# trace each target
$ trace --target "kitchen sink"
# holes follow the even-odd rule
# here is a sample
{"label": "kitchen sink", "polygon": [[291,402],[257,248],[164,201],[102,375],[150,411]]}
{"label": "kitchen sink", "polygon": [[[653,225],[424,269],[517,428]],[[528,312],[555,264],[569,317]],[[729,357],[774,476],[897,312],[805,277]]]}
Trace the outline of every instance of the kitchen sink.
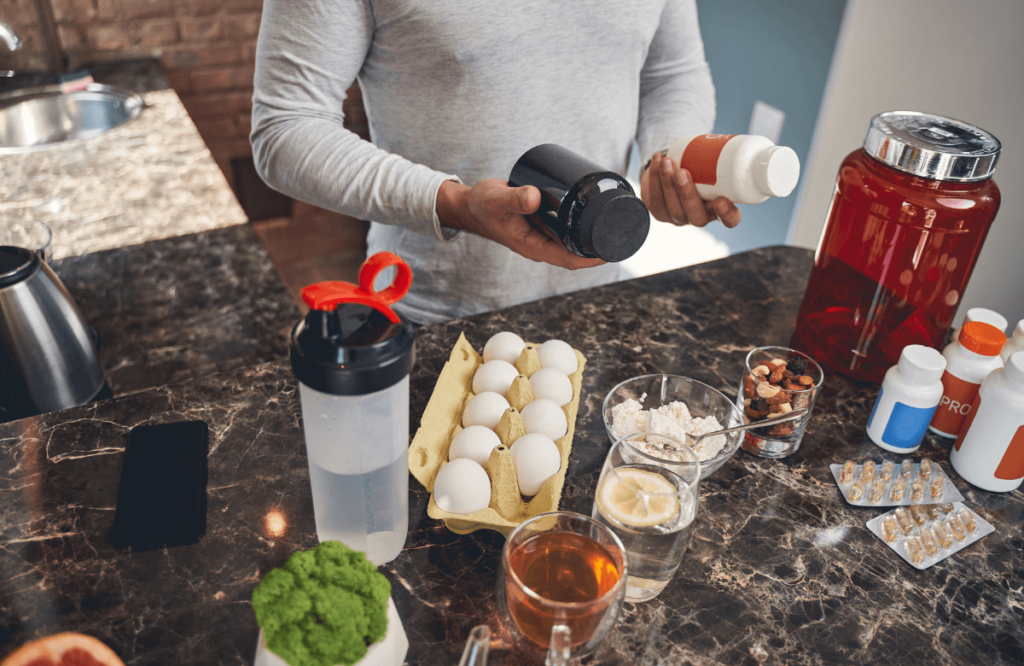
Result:
{"label": "kitchen sink", "polygon": [[18,153],[43,149],[63,141],[92,138],[135,118],[141,113],[144,103],[140,96],[130,91],[101,84],[91,83],[84,89],[64,93],[59,85],[26,88],[0,94],[0,154]]}

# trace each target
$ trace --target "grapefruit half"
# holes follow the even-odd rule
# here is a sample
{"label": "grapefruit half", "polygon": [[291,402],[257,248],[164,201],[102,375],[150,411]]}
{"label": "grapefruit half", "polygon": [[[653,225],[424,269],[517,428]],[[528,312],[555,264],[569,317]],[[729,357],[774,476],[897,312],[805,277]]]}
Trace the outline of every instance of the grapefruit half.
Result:
{"label": "grapefruit half", "polygon": [[64,632],[33,641],[23,646],[3,659],[0,666],[125,666],[118,657],[109,647],[94,637],[74,632]]}

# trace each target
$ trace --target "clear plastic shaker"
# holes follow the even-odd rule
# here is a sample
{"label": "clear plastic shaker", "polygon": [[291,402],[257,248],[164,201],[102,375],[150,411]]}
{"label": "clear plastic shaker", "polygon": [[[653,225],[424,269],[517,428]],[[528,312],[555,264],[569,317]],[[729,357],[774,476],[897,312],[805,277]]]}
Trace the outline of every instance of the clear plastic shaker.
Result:
{"label": "clear plastic shaker", "polygon": [[[370,257],[361,267],[358,286],[344,282],[322,282],[305,287],[301,293],[311,312],[294,327],[291,336],[291,359],[299,390],[318,540],[339,540],[355,550],[363,551],[375,566],[394,560],[405,544],[408,526],[408,440],[409,374],[414,362],[414,334],[412,325],[402,320],[389,306],[405,296],[413,276],[407,264],[394,254],[383,252]],[[393,265],[398,271],[390,287],[376,292],[373,284],[380,273]]]}

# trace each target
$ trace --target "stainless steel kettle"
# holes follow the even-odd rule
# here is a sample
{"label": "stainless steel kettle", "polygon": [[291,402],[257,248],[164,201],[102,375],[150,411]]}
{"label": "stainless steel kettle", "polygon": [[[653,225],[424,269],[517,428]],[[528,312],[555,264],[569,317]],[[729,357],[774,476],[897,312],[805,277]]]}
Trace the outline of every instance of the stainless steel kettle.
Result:
{"label": "stainless steel kettle", "polygon": [[59,279],[37,252],[13,246],[0,246],[0,422],[88,403],[105,388],[105,378],[98,357],[97,349],[89,328],[69,293]]}

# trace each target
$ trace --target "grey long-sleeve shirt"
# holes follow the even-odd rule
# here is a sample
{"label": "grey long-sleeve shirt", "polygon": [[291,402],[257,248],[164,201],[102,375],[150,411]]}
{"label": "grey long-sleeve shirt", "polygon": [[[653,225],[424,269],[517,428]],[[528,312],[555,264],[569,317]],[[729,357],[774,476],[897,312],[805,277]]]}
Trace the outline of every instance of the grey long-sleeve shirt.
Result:
{"label": "grey long-sleeve shirt", "polygon": [[[435,209],[436,192],[444,180],[457,178],[468,185],[489,177],[506,179],[517,157],[536,144],[557,143],[619,173],[625,173],[633,138],[637,139],[644,160],[683,134],[711,132],[714,116],[714,90],[699,31],[694,0],[524,0],[506,3],[489,0],[265,0],[256,60],[252,140],[257,169],[269,185],[293,197],[371,222],[369,251],[390,250],[405,259],[415,272],[411,292],[397,307],[415,321],[427,324],[613,281],[619,272],[615,263],[573,272],[526,259],[489,240],[441,228]],[[359,80],[370,121],[372,144],[343,128],[342,101],[353,80]]]}

